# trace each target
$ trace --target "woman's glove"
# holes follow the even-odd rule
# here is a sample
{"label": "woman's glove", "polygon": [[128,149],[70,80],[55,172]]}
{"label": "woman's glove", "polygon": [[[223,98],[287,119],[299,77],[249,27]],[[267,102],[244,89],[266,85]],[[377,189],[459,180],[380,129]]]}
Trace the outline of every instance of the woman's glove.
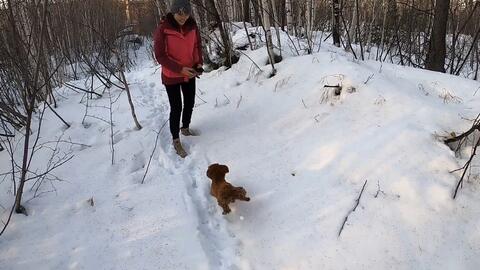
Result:
{"label": "woman's glove", "polygon": [[197,74],[197,73],[195,69],[186,67],[183,67],[181,71],[181,74],[185,76],[186,77],[190,78],[190,79],[198,75]]}

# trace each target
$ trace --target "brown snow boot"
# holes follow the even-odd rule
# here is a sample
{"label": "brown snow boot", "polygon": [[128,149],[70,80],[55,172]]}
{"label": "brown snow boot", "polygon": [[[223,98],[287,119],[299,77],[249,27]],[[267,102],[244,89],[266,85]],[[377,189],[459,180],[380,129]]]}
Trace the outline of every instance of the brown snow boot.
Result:
{"label": "brown snow boot", "polygon": [[181,158],[185,158],[188,155],[184,149],[180,141],[180,139],[174,139],[173,141],[173,145],[176,152]]}
{"label": "brown snow boot", "polygon": [[198,136],[198,132],[195,131],[189,128],[181,128],[180,131],[183,136]]}

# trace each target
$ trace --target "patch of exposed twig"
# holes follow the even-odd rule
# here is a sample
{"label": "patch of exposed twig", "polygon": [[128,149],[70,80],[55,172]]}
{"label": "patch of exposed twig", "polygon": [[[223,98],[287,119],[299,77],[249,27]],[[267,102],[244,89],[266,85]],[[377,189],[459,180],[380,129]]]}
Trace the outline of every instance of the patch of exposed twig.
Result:
{"label": "patch of exposed twig", "polygon": [[[455,151],[459,151],[462,146],[468,144],[468,138],[476,132],[480,132],[480,113],[474,120],[471,128],[465,132],[457,136],[455,134],[450,138],[444,140],[445,144],[452,148],[452,144],[456,144]],[[472,151],[468,160],[464,165],[464,166],[458,169],[451,171],[451,173],[463,170],[462,174],[456,185],[453,195],[453,199],[456,198],[459,190],[462,186],[468,172],[471,168],[471,164],[477,152],[477,150],[480,145],[480,135],[473,143],[473,147]]]}
{"label": "patch of exposed twig", "polygon": [[280,80],[275,83],[274,92],[277,92],[277,89],[282,88],[284,88],[289,82],[291,78],[291,76],[286,77],[288,78],[284,78]]}
{"label": "patch of exposed twig", "polygon": [[342,86],[340,85],[324,85],[324,91],[323,91],[321,96],[320,103],[325,103],[333,99],[333,97],[337,97],[341,95],[342,90]]}
{"label": "patch of exposed twig", "polygon": [[32,199],[39,196],[45,192],[39,192],[40,188],[45,181],[49,181],[53,189],[51,190],[56,192],[56,188],[53,184],[53,181],[64,181],[51,173],[54,172],[53,171],[64,164],[70,161],[74,156],[72,152],[64,153],[60,156],[60,150],[59,146],[62,140],[60,139],[63,137],[60,137],[55,144],[55,145],[51,150],[52,152],[49,159],[47,163],[47,167],[44,173],[38,174],[35,173],[33,177],[26,179],[26,181],[31,181],[29,180],[37,179],[32,186],[30,190],[35,189],[34,195]]}
{"label": "patch of exposed twig", "polygon": [[236,109],[238,109],[240,105],[243,98],[243,97],[241,94],[239,100],[237,103]]}
{"label": "patch of exposed twig", "polygon": [[350,214],[355,211],[358,206],[360,202],[361,197],[363,193],[368,180],[365,180],[364,184],[359,194],[359,195],[356,200],[355,203],[354,207],[347,213],[338,234],[338,236],[339,238],[341,234],[347,221]]}
{"label": "patch of exposed twig", "polygon": [[442,98],[444,103],[447,104],[451,103],[458,104],[462,103],[463,102],[462,98],[459,97],[453,94],[449,91],[447,89],[443,89],[442,93],[440,94],[439,95],[440,98]]}
{"label": "patch of exposed twig", "polygon": [[305,109],[307,109],[308,108],[303,98],[301,100]]}
{"label": "patch of exposed twig", "polygon": [[207,104],[207,103],[208,102],[203,99],[197,94],[196,93],[196,97],[200,99],[203,103],[199,104],[195,104],[195,107],[198,107],[202,105]]}
{"label": "patch of exposed twig", "polygon": [[370,75],[369,75],[367,79],[365,80],[367,81],[364,81],[365,86],[372,78],[373,78],[375,74],[373,73]]}
{"label": "patch of exposed twig", "polygon": [[423,85],[424,84],[418,84],[418,89],[426,96],[428,96],[430,94],[425,88]]}
{"label": "patch of exposed twig", "polygon": [[[15,207],[15,203],[14,203],[11,209],[6,222],[4,222],[4,226],[0,232],[0,237],[3,234],[8,226],[14,211]],[[2,222],[3,224],[3,221]]]}
{"label": "patch of exposed twig", "polygon": [[147,173],[148,173],[151,162],[157,147],[159,138],[161,133],[163,129],[166,125],[168,121],[168,119],[167,119],[162,126],[158,132],[155,133],[157,133],[154,145],[154,147],[149,158],[149,160],[144,174],[142,179],[141,184],[144,184],[145,178],[146,180]]}
{"label": "patch of exposed twig", "polygon": [[380,194],[386,195],[384,191],[382,190],[381,189],[379,181],[377,181],[377,191],[375,195],[374,194],[374,198],[377,198],[379,195]]}
{"label": "patch of exposed twig", "polygon": [[111,163],[113,166],[114,162],[115,154],[114,141],[113,116],[113,108],[112,110],[113,105],[111,89],[109,88],[109,112],[110,120],[109,118],[110,133],[111,151]]}
{"label": "patch of exposed twig", "polygon": [[74,90],[78,90],[82,92],[88,93],[89,94],[93,94],[99,97],[102,97],[102,95],[93,91],[90,91],[76,86],[68,83],[64,83],[65,86],[67,86],[67,88]]}
{"label": "patch of exposed twig", "polygon": [[472,121],[474,122],[471,128],[467,131],[457,136],[454,136],[451,138],[444,140],[444,143],[448,144],[453,143],[459,141],[461,142],[467,137],[477,130],[480,131],[480,114]]}
{"label": "patch of exposed twig", "polygon": [[457,183],[453,196],[453,199],[455,199],[457,195],[459,189],[462,185],[465,178],[465,176],[467,172],[471,167],[471,163],[476,154],[477,149],[480,145],[480,138],[478,138],[476,143],[472,151],[472,153],[469,159],[465,164],[462,169],[463,169],[463,172],[461,177]]}
{"label": "patch of exposed twig", "polygon": [[217,97],[216,99],[215,106],[216,108],[219,107],[227,105],[231,103],[230,99],[224,94],[225,99],[226,98],[224,103],[221,105],[219,104],[218,99]]}

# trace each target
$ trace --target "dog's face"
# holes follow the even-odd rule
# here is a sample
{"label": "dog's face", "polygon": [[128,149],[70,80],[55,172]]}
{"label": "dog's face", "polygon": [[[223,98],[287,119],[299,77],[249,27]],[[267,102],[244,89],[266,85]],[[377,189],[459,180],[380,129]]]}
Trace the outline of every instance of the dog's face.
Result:
{"label": "dog's face", "polygon": [[229,168],[225,165],[221,165],[217,163],[216,163],[209,166],[207,172],[207,177],[208,177],[213,180],[217,180],[224,179],[225,175],[229,172]]}

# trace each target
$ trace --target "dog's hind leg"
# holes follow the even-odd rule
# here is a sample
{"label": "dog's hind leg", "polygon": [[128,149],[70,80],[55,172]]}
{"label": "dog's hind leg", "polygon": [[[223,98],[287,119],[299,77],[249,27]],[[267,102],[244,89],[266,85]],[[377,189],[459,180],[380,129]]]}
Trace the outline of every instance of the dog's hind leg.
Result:
{"label": "dog's hind leg", "polygon": [[220,202],[218,203],[221,208],[222,206],[223,211],[222,214],[225,215],[231,212],[231,210],[228,205],[229,204],[224,202]]}

